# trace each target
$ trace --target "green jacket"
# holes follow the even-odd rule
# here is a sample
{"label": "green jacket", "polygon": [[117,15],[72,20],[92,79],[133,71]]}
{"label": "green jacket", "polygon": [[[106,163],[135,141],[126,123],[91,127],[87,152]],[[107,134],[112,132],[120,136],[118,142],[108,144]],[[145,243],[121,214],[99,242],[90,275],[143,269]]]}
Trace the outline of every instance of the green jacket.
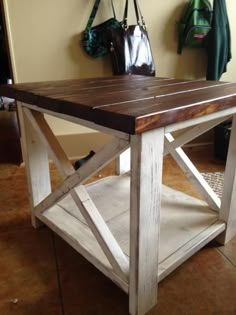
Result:
{"label": "green jacket", "polygon": [[208,33],[207,44],[208,63],[207,68],[207,74],[206,76],[207,80],[219,80],[221,76],[227,69],[227,64],[231,58],[231,48],[230,27],[227,12],[225,0],[214,0],[213,7],[213,11],[212,30]]}

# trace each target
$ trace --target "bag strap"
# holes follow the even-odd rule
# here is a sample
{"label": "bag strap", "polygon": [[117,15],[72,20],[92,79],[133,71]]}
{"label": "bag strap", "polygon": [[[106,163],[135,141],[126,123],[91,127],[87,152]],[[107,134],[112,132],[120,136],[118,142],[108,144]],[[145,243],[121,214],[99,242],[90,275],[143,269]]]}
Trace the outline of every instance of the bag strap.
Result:
{"label": "bag strap", "polygon": [[89,31],[91,28],[94,20],[97,13],[98,8],[100,3],[100,0],[95,0],[95,2],[90,15],[88,22],[86,26],[85,31]]}
{"label": "bag strap", "polygon": [[136,9],[136,12],[139,12],[139,15],[141,19],[141,24],[140,22],[140,18],[139,21],[139,25],[140,23],[145,30],[146,28],[146,24],[143,16],[139,5],[138,0],[134,0],[134,2],[136,6],[135,5]]}
{"label": "bag strap", "polygon": [[[86,26],[85,31],[89,32],[92,27],[92,25],[96,16],[100,2],[100,0],[95,0],[94,5],[91,12],[88,22]],[[114,18],[116,19],[115,9],[114,8],[113,0],[111,0],[111,4]]]}
{"label": "bag strap", "polygon": [[111,0],[111,4],[114,18],[116,19],[116,15],[114,5],[113,0]]}
{"label": "bag strap", "polygon": [[[137,0],[133,0],[135,12],[137,23],[137,24],[141,26],[145,29],[146,29],[146,25],[142,14],[140,8],[140,7]],[[124,13],[123,22],[123,27],[124,29],[128,29],[128,4],[129,6],[128,0],[126,0]],[[141,17],[141,22],[140,20]]]}

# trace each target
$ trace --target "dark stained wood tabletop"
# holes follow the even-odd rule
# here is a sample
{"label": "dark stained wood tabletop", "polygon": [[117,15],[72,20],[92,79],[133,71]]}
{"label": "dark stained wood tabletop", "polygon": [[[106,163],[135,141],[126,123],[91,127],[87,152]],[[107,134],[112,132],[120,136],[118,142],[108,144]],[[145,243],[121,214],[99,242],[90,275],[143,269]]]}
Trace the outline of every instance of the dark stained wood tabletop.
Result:
{"label": "dark stained wood tabletop", "polygon": [[103,126],[131,134],[140,133],[157,128],[198,117],[236,106],[236,83],[213,81],[197,80],[193,81],[164,78],[136,76],[115,76],[109,77],[60,81],[29,83],[0,86],[0,95],[10,97],[22,102],[37,106],[37,107],[62,114],[73,116],[93,122]]}

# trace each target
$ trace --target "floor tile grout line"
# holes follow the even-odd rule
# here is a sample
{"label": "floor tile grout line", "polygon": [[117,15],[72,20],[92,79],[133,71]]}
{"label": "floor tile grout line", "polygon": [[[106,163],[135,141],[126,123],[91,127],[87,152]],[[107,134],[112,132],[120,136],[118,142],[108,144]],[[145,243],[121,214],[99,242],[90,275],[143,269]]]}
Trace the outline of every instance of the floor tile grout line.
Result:
{"label": "floor tile grout line", "polygon": [[225,257],[228,262],[235,268],[236,268],[236,264],[233,263],[222,251],[218,248],[216,248],[219,253],[224,257]]}
{"label": "floor tile grout line", "polygon": [[61,306],[62,315],[66,315],[65,314],[63,299],[62,288],[60,279],[59,268],[58,260],[57,255],[55,240],[55,236],[54,232],[51,231],[52,241],[53,247],[53,251],[55,260],[56,272],[58,286],[59,294],[59,298]]}

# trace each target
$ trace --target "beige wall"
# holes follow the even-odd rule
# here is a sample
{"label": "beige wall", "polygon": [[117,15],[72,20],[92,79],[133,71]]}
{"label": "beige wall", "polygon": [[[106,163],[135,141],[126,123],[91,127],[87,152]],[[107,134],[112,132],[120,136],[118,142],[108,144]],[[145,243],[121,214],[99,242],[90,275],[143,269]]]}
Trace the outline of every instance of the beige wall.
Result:
{"label": "beige wall", "polygon": [[[16,82],[66,79],[75,78],[107,75],[111,73],[109,58],[93,59],[85,55],[80,46],[81,33],[85,27],[94,0],[4,0],[12,48],[11,53],[14,66],[14,74]],[[139,0],[148,28],[155,60],[157,65],[157,75],[190,78],[204,77],[206,61],[204,50],[185,49],[181,56],[176,54],[176,24],[186,0],[167,0],[159,2],[155,0]],[[236,12],[235,0],[226,0],[227,4],[233,38],[232,50],[235,51],[234,31],[236,24],[233,18]],[[96,22],[100,22],[110,17],[110,0],[102,0]],[[234,59],[229,65],[227,74],[223,78],[230,80],[236,80],[235,67],[236,63]],[[114,0],[117,10],[117,15],[121,19],[124,0]]]}
{"label": "beige wall", "polygon": [[[94,1],[95,0],[4,0],[10,44],[10,50],[14,73],[15,82],[21,82],[55,80],[107,75],[111,74],[111,69],[109,58],[93,59],[87,56],[80,47],[81,33],[84,29]],[[177,55],[176,50],[177,45],[176,30],[176,24],[186,0],[167,0],[163,1],[151,0],[139,0],[148,28],[154,56],[156,63],[158,76],[168,76],[180,78],[205,78],[206,58],[204,50],[184,49],[182,55]],[[51,118],[50,123],[56,133],[60,135],[80,133],[90,133],[90,130],[56,120]],[[231,24],[232,38],[232,53],[236,52],[234,31],[236,24],[233,18],[236,13],[235,0],[226,0]],[[109,0],[102,0],[96,21],[98,23],[110,17],[111,13]],[[236,81],[236,57],[229,64],[227,73],[222,78],[223,80]],[[121,19],[124,0],[114,0],[119,19]],[[135,22],[132,16],[131,23]]]}

